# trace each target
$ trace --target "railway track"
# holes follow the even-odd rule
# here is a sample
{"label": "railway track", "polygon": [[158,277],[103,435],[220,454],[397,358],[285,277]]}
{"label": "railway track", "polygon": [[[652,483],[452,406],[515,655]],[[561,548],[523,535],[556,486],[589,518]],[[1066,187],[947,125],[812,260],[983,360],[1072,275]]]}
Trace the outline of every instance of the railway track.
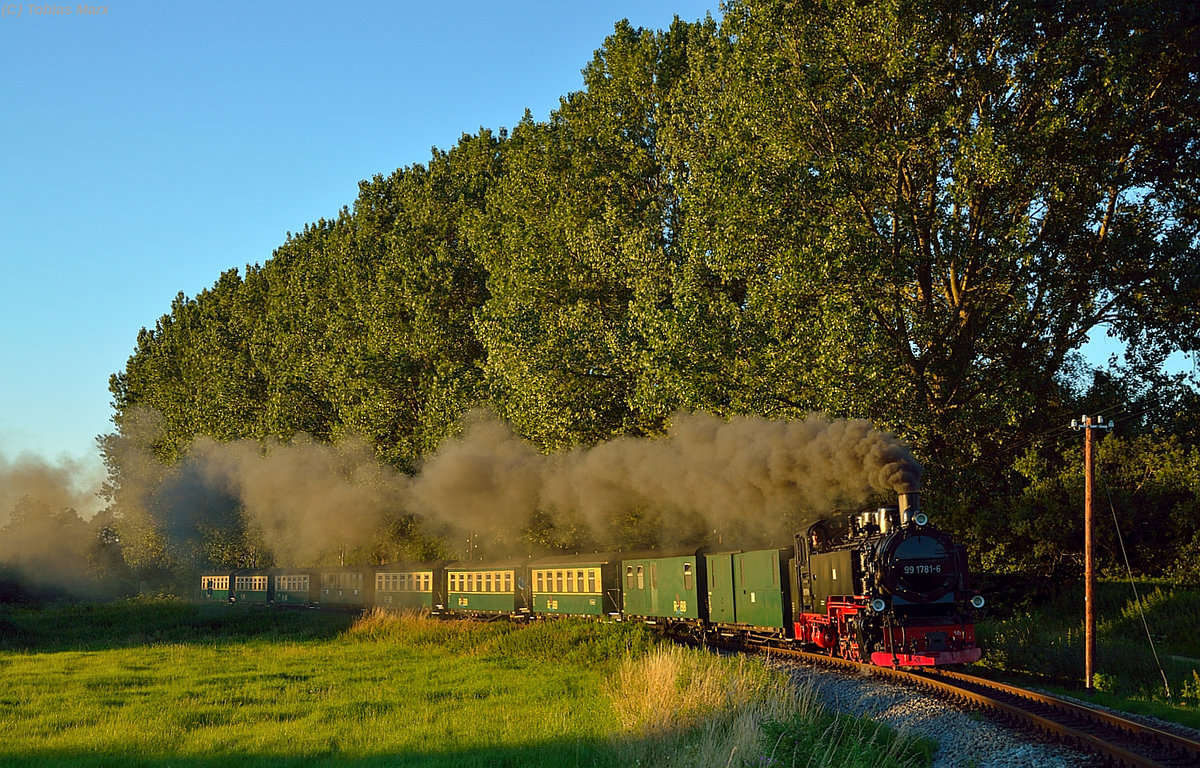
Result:
{"label": "railway track", "polygon": [[1134,768],[1200,768],[1200,742],[1104,711],[1052,696],[964,674],[942,670],[915,672],[880,667],[789,649],[761,646],[742,647],[777,657],[796,659],[819,665],[868,675],[918,689],[929,694],[990,715],[1019,729],[1036,733],[1047,739],[1095,756],[1107,765]]}

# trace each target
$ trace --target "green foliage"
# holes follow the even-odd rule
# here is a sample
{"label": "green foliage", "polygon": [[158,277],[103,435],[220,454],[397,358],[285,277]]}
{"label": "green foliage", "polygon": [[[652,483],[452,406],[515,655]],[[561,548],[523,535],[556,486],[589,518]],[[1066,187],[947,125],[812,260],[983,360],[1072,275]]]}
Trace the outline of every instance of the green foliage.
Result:
{"label": "green foliage", "polygon": [[[1122,394],[1123,382],[1097,380],[1085,395],[1075,392],[1076,352],[1088,334],[1105,325],[1134,344],[1127,380],[1138,397],[1171,383],[1179,424],[1195,424],[1195,384],[1162,382],[1151,374],[1172,350],[1195,350],[1200,334],[1199,210],[1200,24],[1192,4],[1177,0],[1098,5],[1080,0],[1051,4],[733,0],[713,19],[652,31],[619,23],[584,69],[584,84],[542,123],[527,116],[510,132],[482,130],[419,163],[362,182],[354,204],[291,235],[264,264],[228,271],[193,299],[179,294],[167,314],[141,333],[125,369],[112,377],[116,432],[101,438],[122,545],[138,582],[153,585],[187,558],[253,563],[257,550],[236,506],[212,504],[183,553],[153,491],[164,472],[143,459],[177,464],[195,437],[338,441],[360,434],[390,466],[411,472],[478,406],[490,407],[545,450],[661,431],[671,413],[683,408],[787,418],[814,412],[868,419],[906,439],[927,468],[925,504],[997,573],[1032,572],[1049,581],[1077,573],[1079,487],[1074,449],[1028,443],[1084,403]],[[1102,448],[1118,519],[1130,538],[1134,567],[1196,581],[1198,431],[1179,425],[1167,444],[1139,425]],[[414,537],[400,514],[379,543],[379,552],[437,548]],[[1115,536],[1101,533],[1104,563],[1119,564]]]}
{"label": "green foliage", "polygon": [[[1200,592],[1159,584],[1139,583],[1140,608],[1127,583],[1102,581],[1097,588],[1097,656],[1094,683],[1101,692],[1112,695],[1108,703],[1123,709],[1129,708],[1128,700],[1162,704],[1159,716],[1195,724],[1200,723],[1200,717],[1186,711],[1196,672],[1200,665],[1200,641],[1194,628],[1200,625]],[[977,640],[985,652],[979,667],[1034,677],[1044,682],[1081,687],[1084,668],[1083,589],[1073,588],[1031,610],[1000,619],[988,619],[977,626]],[[1169,684],[1172,699],[1166,696]]]}

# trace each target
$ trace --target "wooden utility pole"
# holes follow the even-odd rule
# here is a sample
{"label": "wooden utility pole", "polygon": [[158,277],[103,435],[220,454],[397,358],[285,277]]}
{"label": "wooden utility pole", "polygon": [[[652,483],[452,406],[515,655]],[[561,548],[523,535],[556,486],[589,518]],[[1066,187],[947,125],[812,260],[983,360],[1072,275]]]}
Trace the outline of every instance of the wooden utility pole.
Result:
{"label": "wooden utility pole", "polygon": [[1072,421],[1072,429],[1083,429],[1085,434],[1085,450],[1084,454],[1085,468],[1084,558],[1085,572],[1085,690],[1092,692],[1095,670],[1095,581],[1093,532],[1094,528],[1094,429],[1111,429],[1112,422],[1105,423],[1102,416],[1093,423],[1093,418],[1083,415],[1081,422]]}

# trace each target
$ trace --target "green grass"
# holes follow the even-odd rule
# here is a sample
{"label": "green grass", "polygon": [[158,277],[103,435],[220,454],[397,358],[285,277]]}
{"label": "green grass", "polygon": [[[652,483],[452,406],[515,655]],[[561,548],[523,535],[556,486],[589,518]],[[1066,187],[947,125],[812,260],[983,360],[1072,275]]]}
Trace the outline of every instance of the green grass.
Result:
{"label": "green grass", "polygon": [[[1200,592],[1157,582],[1142,582],[1137,584],[1145,625],[1128,582],[1101,582],[1097,585],[1096,672],[1093,682],[1097,692],[1086,695],[1103,706],[1159,717],[1200,728]],[[1079,585],[1034,610],[979,623],[977,630],[978,642],[986,651],[976,670],[1011,676],[1069,696],[1084,697],[1083,684],[1084,667],[1083,592]],[[1146,627],[1155,646],[1152,652]]]}
{"label": "green grass", "polygon": [[456,766],[793,765],[772,754],[794,743],[817,743],[831,754],[865,752],[869,764],[904,766],[928,764],[927,752],[903,739],[859,744],[862,726],[824,714],[812,699],[757,662],[723,659],[703,651],[662,648],[644,626],[563,620],[523,627],[505,622],[448,622],[418,616],[366,615],[137,601],[103,606],[57,606],[41,610],[0,608],[0,766],[181,766],[185,768],[304,766]]}

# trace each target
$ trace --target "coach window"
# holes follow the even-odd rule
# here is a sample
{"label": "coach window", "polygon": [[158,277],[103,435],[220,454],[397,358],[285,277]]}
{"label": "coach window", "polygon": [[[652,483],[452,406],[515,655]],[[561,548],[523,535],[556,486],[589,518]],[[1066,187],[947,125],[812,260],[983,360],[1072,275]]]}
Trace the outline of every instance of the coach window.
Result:
{"label": "coach window", "polygon": [[561,570],[556,570],[555,575],[556,593],[564,593],[564,572]]}
{"label": "coach window", "polygon": [[513,591],[512,580],[514,575],[510,572],[506,572],[504,575],[504,592],[509,593]]}
{"label": "coach window", "polygon": [[633,566],[626,566],[626,589],[633,589]]}
{"label": "coach window", "polygon": [[596,593],[596,569],[589,569],[588,574],[588,593]]}
{"label": "coach window", "polygon": [[692,565],[689,561],[683,564],[683,583],[684,589],[689,591],[693,589],[692,580]]}
{"label": "coach window", "polygon": [[567,582],[566,583],[566,592],[570,593],[575,591],[575,576],[573,571],[568,570],[566,573]]}
{"label": "coach window", "polygon": [[644,573],[643,566],[639,565],[637,567],[637,589],[641,590],[645,588]]}

